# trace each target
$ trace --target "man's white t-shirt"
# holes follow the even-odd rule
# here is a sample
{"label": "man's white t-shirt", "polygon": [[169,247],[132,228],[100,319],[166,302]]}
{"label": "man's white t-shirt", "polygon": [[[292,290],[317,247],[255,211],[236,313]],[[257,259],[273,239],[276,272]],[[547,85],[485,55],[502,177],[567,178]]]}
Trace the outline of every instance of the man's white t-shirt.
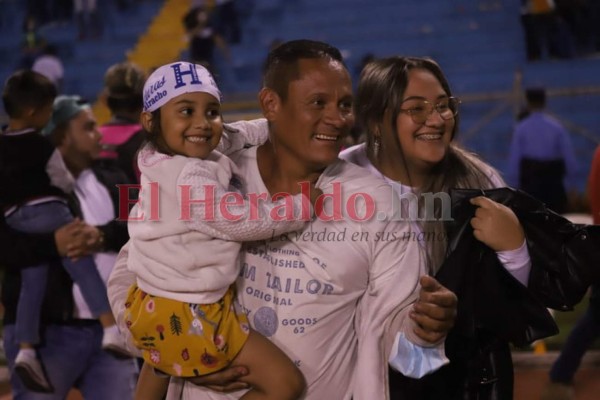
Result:
{"label": "man's white t-shirt", "polygon": [[[425,271],[418,242],[402,238],[410,237],[411,225],[405,222],[378,221],[379,213],[389,213],[393,206],[395,193],[383,180],[373,176],[369,171],[346,162],[338,161],[326,169],[316,184],[326,194],[336,194],[338,198],[325,201],[325,213],[313,220],[303,231],[275,237],[271,240],[244,244],[242,255],[242,269],[238,282],[238,297],[253,328],[270,339],[286,353],[302,371],[308,384],[307,399],[384,399],[387,391],[386,377],[388,356],[381,345],[385,323],[394,310],[413,301],[418,288],[418,279]],[[245,193],[268,193],[259,173],[255,147],[230,156],[244,174]],[[222,395],[191,384],[184,384],[182,399],[238,399],[242,393]],[[322,220],[332,215],[336,206],[341,213],[341,220],[328,222]],[[367,221],[354,221],[364,217],[371,210],[375,214]],[[365,196],[372,200],[372,205],[364,202]]]}
{"label": "man's white t-shirt", "polygon": [[[108,191],[105,186],[100,183],[91,169],[86,169],[77,177],[75,185],[75,193],[79,201],[84,220],[88,225],[98,226],[107,224],[115,218],[114,206]],[[93,255],[96,266],[103,281],[106,283],[116,261],[117,254],[113,252],[100,252]],[[87,319],[94,319],[98,316],[93,316],[84,298],[78,285],[74,282],[73,289],[73,294],[78,318]]]}

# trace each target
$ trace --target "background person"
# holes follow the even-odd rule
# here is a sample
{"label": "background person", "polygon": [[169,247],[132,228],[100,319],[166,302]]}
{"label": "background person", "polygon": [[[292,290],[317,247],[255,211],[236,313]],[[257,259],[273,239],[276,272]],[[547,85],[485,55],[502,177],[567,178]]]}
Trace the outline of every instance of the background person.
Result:
{"label": "background person", "polygon": [[[507,178],[510,185],[524,191],[543,202],[550,209],[560,214],[567,211],[569,203],[569,197],[574,199],[576,192],[574,185],[578,167],[569,133],[560,122],[545,112],[546,100],[546,93],[544,88],[528,88],[525,94],[530,114],[519,122],[514,131],[509,151]],[[567,196],[567,187],[569,192]]]}
{"label": "background person", "polygon": [[100,151],[99,134],[94,116],[88,104],[75,95],[55,104],[52,114],[53,128],[49,136],[60,152],[70,172],[75,178],[75,194],[72,205],[87,224],[77,220],[50,233],[28,234],[9,229],[2,213],[0,220],[0,262],[5,268],[2,284],[2,303],[5,308],[3,323],[3,338],[9,369],[13,368],[18,349],[15,339],[15,322],[16,306],[19,296],[21,271],[25,266],[51,261],[41,316],[41,342],[37,349],[54,389],[53,394],[39,394],[26,389],[16,375],[12,374],[10,380],[13,397],[20,400],[64,400],[71,388],[79,388],[84,398],[91,400],[132,399],[137,372],[136,364],[132,358],[118,359],[102,349],[103,330],[98,320],[94,318],[80,290],[60,266],[60,256],[79,257],[85,254],[93,254],[94,260],[102,279],[106,281],[116,258],[116,253],[128,239],[126,224],[115,220],[115,212],[119,205],[119,193],[116,184],[129,182],[121,170],[100,168],[94,163]]}

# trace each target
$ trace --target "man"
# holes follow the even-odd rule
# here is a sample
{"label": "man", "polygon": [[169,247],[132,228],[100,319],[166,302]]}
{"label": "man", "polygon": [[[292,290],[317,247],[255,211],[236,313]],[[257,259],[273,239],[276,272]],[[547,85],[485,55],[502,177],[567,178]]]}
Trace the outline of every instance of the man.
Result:
{"label": "man", "polygon": [[[422,277],[424,270],[419,243],[405,239],[415,233],[407,221],[393,221],[393,191],[384,181],[372,176],[370,172],[340,160],[336,157],[354,122],[351,81],[338,50],[324,43],[301,40],[286,43],[271,52],[265,66],[264,86],[259,95],[262,110],[268,122],[269,141],[261,146],[243,150],[230,156],[240,168],[245,191],[249,196],[267,194],[298,194],[301,182],[315,182],[328,199],[316,207],[317,216],[304,230],[258,243],[247,243],[242,253],[242,271],[237,283],[239,299],[254,329],[270,339],[289,355],[303,373],[308,385],[305,399],[382,399],[387,397],[386,376],[388,359],[396,367],[413,376],[420,376],[429,370],[420,364],[426,360],[438,366],[445,362],[442,342],[453,320],[456,304],[455,296],[440,286],[434,279]],[[226,396],[210,390],[229,391],[244,385],[228,381],[245,374],[242,367],[195,379],[206,388],[173,378],[168,399],[221,398],[240,398],[242,391]],[[109,298],[117,319],[121,322],[127,288],[135,279],[125,264],[127,247],[123,248],[109,282]],[[257,122],[236,124],[241,129],[267,129]]]}
{"label": "man", "polygon": [[[46,130],[62,155],[69,170],[76,180],[75,192],[77,205],[86,223],[78,221],[57,230],[54,235],[27,235],[7,229],[3,216],[0,225],[0,263],[6,267],[2,290],[2,302],[6,309],[4,317],[4,344],[9,366],[12,371],[18,347],[15,338],[14,317],[20,289],[20,268],[49,260],[54,264],[61,262],[59,256],[94,252],[94,260],[105,283],[114,264],[116,252],[127,239],[126,225],[114,221],[118,195],[115,183],[128,183],[121,170],[96,170],[92,166],[100,151],[100,136],[90,106],[74,96],[60,96],[55,102],[51,121]],[[73,286],[71,279],[60,265],[52,265],[49,270],[46,298],[42,311],[42,343],[37,349],[55,392],[48,394],[35,393],[27,390],[15,374],[10,374],[13,398],[24,400],[63,400],[72,387],[77,387],[86,399],[132,399],[137,367],[133,359],[118,359],[101,349],[103,331],[99,322],[93,318],[77,286]]]}
{"label": "man", "polygon": [[545,203],[547,207],[558,213],[563,213],[567,211],[568,199],[564,183],[566,181],[572,196],[574,195],[577,169],[577,164],[568,131],[559,122],[544,112],[546,101],[546,94],[544,88],[531,88],[526,91],[526,96],[529,115],[517,124],[510,147],[508,167],[508,180],[510,185],[526,192]]}

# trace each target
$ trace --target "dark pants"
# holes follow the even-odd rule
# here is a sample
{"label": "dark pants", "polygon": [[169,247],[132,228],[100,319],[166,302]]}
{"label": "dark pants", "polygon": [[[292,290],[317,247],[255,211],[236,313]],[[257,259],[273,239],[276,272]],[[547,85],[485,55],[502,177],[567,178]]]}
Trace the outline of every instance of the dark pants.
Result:
{"label": "dark pants", "polygon": [[575,374],[586,351],[600,335],[600,287],[593,285],[588,310],[582,315],[569,335],[558,358],[553,365],[550,371],[550,379],[554,382],[571,383]]}
{"label": "dark pants", "polygon": [[524,14],[521,18],[525,36],[527,59],[531,61],[541,59],[547,56],[554,58],[569,58],[573,56],[573,45],[571,36],[566,25],[555,12],[551,13],[539,14]]}
{"label": "dark pants", "polygon": [[520,161],[520,177],[519,188],[544,203],[548,208],[557,213],[561,214],[567,212],[567,196],[563,180],[565,176],[565,167],[564,160],[560,159],[554,160],[537,160],[525,158]]}

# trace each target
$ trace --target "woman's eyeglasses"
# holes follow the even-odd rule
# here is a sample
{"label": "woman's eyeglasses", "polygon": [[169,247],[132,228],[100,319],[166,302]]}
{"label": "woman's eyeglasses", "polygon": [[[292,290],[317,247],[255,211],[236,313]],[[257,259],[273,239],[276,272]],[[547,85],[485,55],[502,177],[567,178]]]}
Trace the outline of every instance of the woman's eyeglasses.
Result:
{"label": "woman's eyeglasses", "polygon": [[434,105],[426,100],[410,99],[402,103],[404,108],[399,111],[410,115],[414,123],[419,124],[424,124],[433,112],[434,110],[439,114],[442,119],[447,120],[454,118],[458,113],[458,109],[460,102],[459,98],[450,97],[440,101]]}

